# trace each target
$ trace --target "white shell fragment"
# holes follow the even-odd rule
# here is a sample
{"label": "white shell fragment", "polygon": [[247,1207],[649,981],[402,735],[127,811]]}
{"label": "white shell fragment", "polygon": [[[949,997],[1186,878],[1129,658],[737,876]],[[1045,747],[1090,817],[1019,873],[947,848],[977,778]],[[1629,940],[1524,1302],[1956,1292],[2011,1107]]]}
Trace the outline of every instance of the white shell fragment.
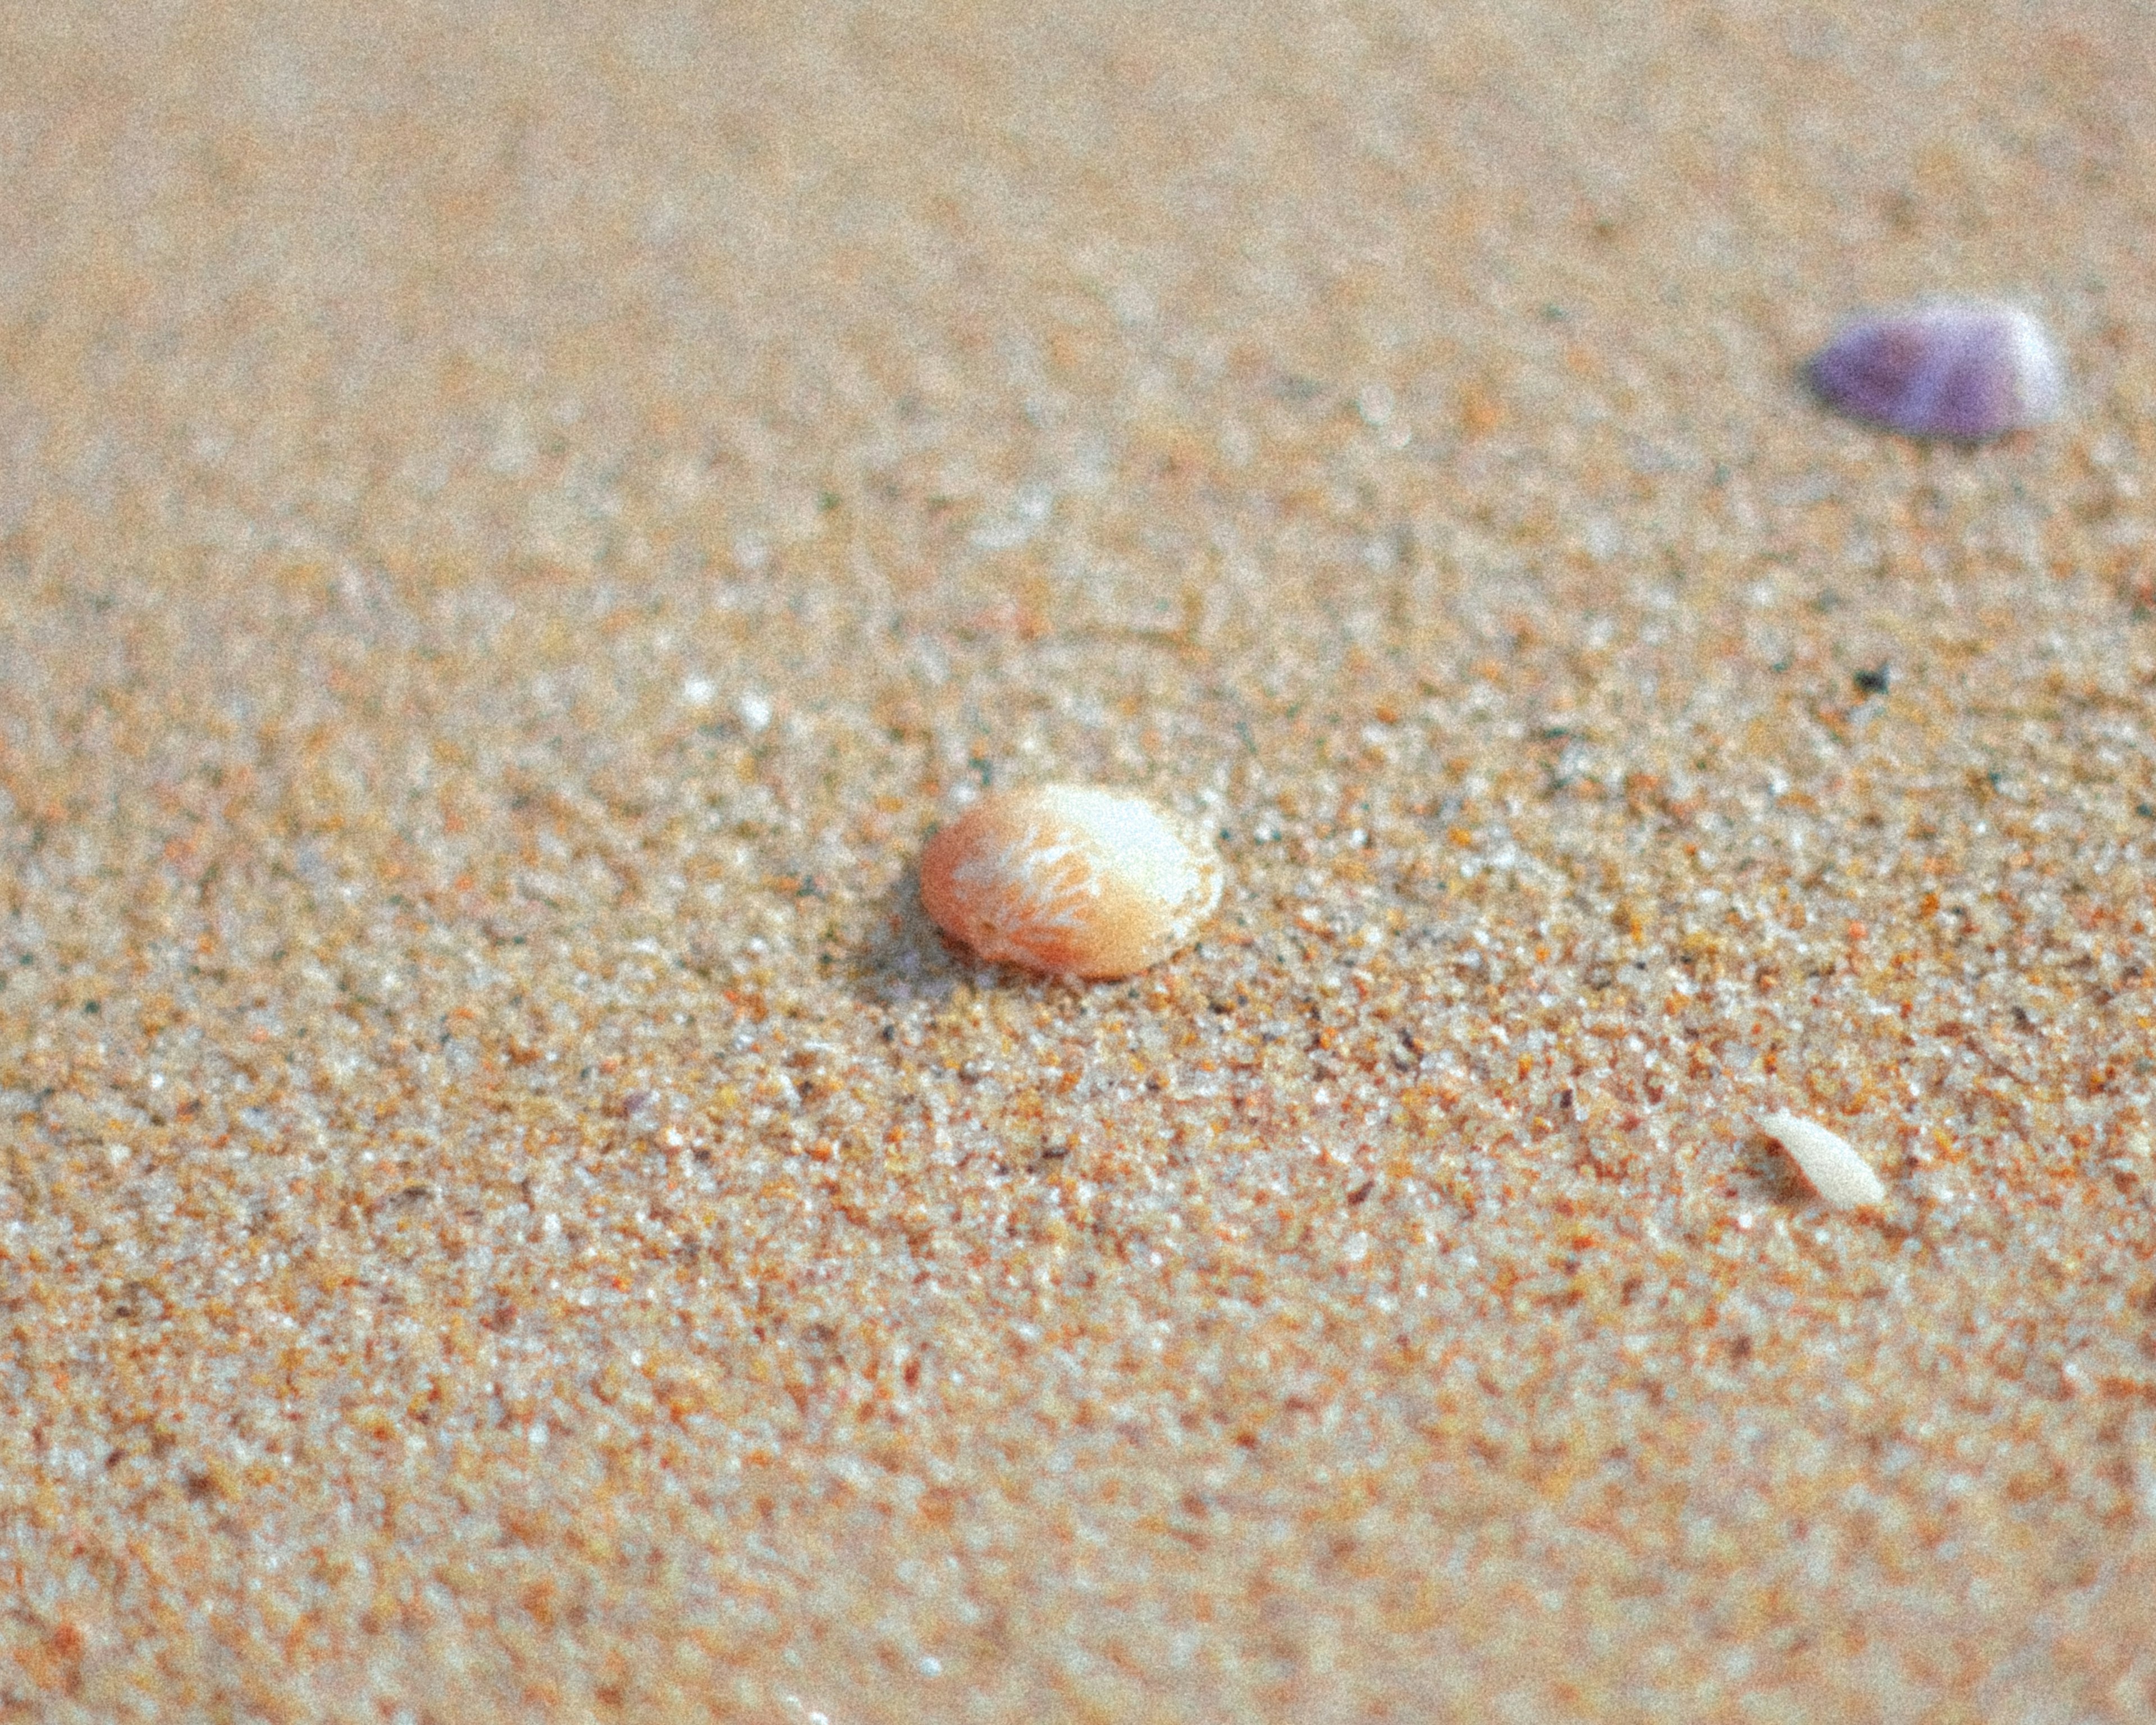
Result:
{"label": "white shell fragment", "polygon": [[1219,900],[1224,875],[1215,855],[1186,836],[1147,800],[1134,793],[1080,785],[1048,784],[989,794],[932,838],[923,852],[919,873],[923,905],[939,927],[986,958],[1055,974],[1089,978],[1118,978],[1145,969],[1186,944]]}
{"label": "white shell fragment", "polygon": [[1825,403],[1848,416],[1920,438],[1978,442],[2041,424],[2056,416],[2063,395],[2063,368],[2043,324],[2022,307],[1993,301],[1928,300],[1861,318],[1845,327],[1808,365],[1811,383]]}
{"label": "white shell fragment", "polygon": [[1784,1111],[1759,1117],[1758,1126],[1788,1153],[1821,1199],[1832,1209],[1847,1209],[1880,1204],[1885,1199],[1885,1188],[1880,1178],[1845,1139],[1816,1123]]}

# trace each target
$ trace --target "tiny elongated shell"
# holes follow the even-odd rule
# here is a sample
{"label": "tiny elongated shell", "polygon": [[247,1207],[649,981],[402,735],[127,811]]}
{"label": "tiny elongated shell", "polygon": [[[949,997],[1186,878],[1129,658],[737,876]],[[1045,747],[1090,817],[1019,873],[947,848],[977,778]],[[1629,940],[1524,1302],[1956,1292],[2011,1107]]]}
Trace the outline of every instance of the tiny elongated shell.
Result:
{"label": "tiny elongated shell", "polygon": [[1985,301],[1932,300],[1861,318],[1849,325],[1809,363],[1809,377],[1819,396],[1840,413],[1917,437],[1977,442],[2044,422],[2056,415],[2063,393],[2062,367],[2050,337],[2035,316],[2015,305]]}
{"label": "tiny elongated shell", "polygon": [[1830,1208],[1843,1209],[1878,1204],[1885,1198],[1885,1187],[1877,1175],[1844,1138],[1817,1124],[1784,1111],[1762,1117],[1757,1123],[1787,1152],[1821,1198]]}
{"label": "tiny elongated shell", "polygon": [[1148,801],[1133,793],[1083,786],[1050,783],[989,794],[935,835],[923,851],[920,870],[923,903],[938,927],[985,957],[1043,972],[1094,979],[1122,977],[1147,968],[1184,945],[1218,902],[1224,878],[1218,859],[1186,838]]}

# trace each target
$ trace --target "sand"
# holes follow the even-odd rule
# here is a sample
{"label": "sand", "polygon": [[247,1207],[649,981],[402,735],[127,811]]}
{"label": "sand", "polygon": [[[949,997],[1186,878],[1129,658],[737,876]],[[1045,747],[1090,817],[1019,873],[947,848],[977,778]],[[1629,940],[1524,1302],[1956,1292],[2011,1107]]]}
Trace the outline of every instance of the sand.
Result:
{"label": "sand", "polygon": [[[2156,1717],[2156,1228],[2149,861],[2156,832],[2156,16],[2146,4],[1060,7],[200,4],[11,8],[0,42],[0,1717],[46,1721],[2112,1721]],[[926,923],[909,870],[925,834],[978,787],[1055,777],[1133,785],[1216,833],[1229,885],[1199,944],[1136,981],[1079,988],[976,965]],[[1796,368],[1851,311],[1941,291],[2012,297],[2047,320],[2071,372],[2060,424],[1983,449],[1918,446],[1824,414]],[[1877,1211],[1829,1212],[1753,1122],[1785,1108],[1847,1137],[1888,1188]]]}

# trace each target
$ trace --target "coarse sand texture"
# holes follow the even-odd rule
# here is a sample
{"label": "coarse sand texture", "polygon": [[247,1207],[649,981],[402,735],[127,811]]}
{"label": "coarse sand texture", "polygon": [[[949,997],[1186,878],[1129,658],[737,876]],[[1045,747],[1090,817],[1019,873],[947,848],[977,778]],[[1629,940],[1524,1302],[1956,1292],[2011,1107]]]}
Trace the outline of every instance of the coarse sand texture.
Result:
{"label": "coarse sand texture", "polygon": [[[2156,1717],[2156,23],[2145,0],[1678,0],[1011,4],[28,0],[0,10],[0,1724],[1268,1725],[2144,1722]],[[1851,417],[1809,364],[1859,319],[1946,304],[1989,317],[1990,347],[1869,348],[1865,376],[1973,418]]]}

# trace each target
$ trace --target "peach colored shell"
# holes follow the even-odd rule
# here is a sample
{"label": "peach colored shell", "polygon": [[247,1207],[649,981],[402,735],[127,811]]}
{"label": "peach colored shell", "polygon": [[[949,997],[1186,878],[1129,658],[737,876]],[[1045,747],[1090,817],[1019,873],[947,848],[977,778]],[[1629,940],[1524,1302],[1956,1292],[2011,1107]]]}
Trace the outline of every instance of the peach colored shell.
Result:
{"label": "peach colored shell", "polygon": [[1194,845],[1150,803],[1134,793],[1083,786],[1050,783],[988,794],[933,837],[923,852],[920,870],[923,905],[942,931],[988,959],[1086,979],[1118,978],[1144,969],[1184,945],[1217,904],[1224,882],[1221,865],[1209,850]]}

